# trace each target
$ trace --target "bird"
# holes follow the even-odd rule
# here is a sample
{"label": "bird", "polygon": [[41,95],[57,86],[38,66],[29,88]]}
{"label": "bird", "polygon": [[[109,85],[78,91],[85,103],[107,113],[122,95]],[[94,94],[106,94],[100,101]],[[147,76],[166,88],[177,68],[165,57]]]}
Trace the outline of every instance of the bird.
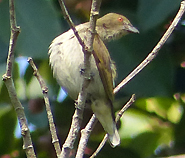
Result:
{"label": "bird", "polygon": [[[94,38],[93,47],[93,51],[90,57],[90,70],[91,80],[86,90],[87,92],[87,96],[86,101],[90,102],[92,111],[101,124],[108,136],[111,147],[117,147],[120,143],[120,137],[116,125],[115,120],[115,116],[113,110],[113,106],[114,96],[113,91],[114,85],[114,81],[116,77],[116,67],[114,62],[111,58],[109,53],[104,43],[106,43],[112,40],[118,39],[130,33],[139,33],[138,29],[134,27],[126,17],[122,15],[115,13],[109,13],[98,19],[97,18],[96,27],[96,32]],[[81,91],[82,87],[84,68],[84,56],[83,49],[76,37],[72,29],[71,29],[58,36],[54,39],[49,47],[49,52],[48,50],[50,64],[53,71],[53,75],[56,79],[58,83],[68,94],[73,100],[76,100],[80,91]],[[89,30],[90,24],[91,23],[87,22],[76,26],[76,29],[85,45],[87,41],[87,33]]]}

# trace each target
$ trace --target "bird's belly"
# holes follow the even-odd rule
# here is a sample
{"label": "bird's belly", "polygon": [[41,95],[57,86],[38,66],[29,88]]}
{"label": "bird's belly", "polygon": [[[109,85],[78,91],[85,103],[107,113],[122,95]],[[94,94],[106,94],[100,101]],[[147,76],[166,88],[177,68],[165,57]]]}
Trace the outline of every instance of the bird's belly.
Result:
{"label": "bird's belly", "polygon": [[[68,92],[69,96],[73,99],[77,99],[78,95],[82,88],[84,66],[84,54],[81,47],[77,42],[76,38],[72,38],[70,42],[65,42],[61,44],[55,45],[56,48],[52,48],[52,49],[56,49],[58,51],[52,51],[52,53],[50,56],[50,62],[53,69],[54,76],[55,76],[59,84]],[[91,70],[91,74],[92,78],[88,87],[87,88],[87,93],[91,95],[94,98],[98,98],[103,97],[105,96],[105,92],[99,74],[98,69],[97,69],[93,55],[91,55],[90,60]]]}

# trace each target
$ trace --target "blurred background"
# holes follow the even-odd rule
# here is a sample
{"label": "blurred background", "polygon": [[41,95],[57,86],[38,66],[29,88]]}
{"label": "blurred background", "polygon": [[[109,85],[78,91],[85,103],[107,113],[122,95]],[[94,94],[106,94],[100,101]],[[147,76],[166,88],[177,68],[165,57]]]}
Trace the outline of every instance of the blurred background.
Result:
{"label": "blurred background", "polygon": [[[140,73],[125,86],[115,97],[115,112],[119,111],[132,95],[135,93],[137,98],[136,102],[125,112],[119,123],[119,131],[121,139],[121,145],[112,150],[108,142],[97,157],[106,158],[116,157],[119,158],[142,158],[165,157],[172,155],[185,154],[185,112],[184,114],[185,103],[185,16],[184,16],[155,59]],[[55,153],[52,145],[51,140],[42,92],[37,80],[33,75],[32,69],[27,62],[27,57],[32,57],[49,88],[49,94],[51,106],[57,130],[61,145],[63,144],[69,130],[71,119],[75,109],[74,103],[59,86],[53,76],[48,61],[48,48],[51,42],[55,37],[69,29],[69,26],[63,17],[57,0],[16,0],[15,6],[17,25],[21,27],[21,32],[18,39],[15,51],[15,62],[13,68],[13,78],[18,96],[24,108],[30,129],[35,150],[39,158],[56,158]],[[140,34],[131,34],[119,40],[106,44],[112,58],[116,63],[118,74],[116,85],[130,73],[149,53],[157,43],[170,24],[179,9],[181,0],[103,0],[101,5],[100,16],[110,12],[114,12],[125,15],[129,19],[133,25],[139,29]],[[22,147],[22,140],[15,112],[12,106],[4,83],[0,79],[0,158],[6,158],[17,157],[22,158],[26,157]],[[10,35],[9,12],[9,5],[7,0],[0,0],[0,77],[5,73],[7,55]],[[67,8],[73,20],[76,25],[88,21],[91,3],[91,0],[65,0]],[[105,134],[100,124],[97,124],[91,136],[85,151],[85,157],[89,157],[99,144]],[[91,110],[86,109],[82,128],[85,126],[92,114]],[[73,158],[78,144],[77,139],[74,150],[70,153]]]}

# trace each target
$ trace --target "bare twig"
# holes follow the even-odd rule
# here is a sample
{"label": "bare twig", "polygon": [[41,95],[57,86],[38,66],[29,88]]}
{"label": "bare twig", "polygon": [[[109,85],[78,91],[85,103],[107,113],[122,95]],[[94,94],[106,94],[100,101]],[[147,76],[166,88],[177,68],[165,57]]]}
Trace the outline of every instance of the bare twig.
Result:
{"label": "bare twig", "polygon": [[[125,111],[134,103],[136,99],[135,95],[134,93],[128,102],[127,102],[119,112],[116,117],[115,122],[117,123],[120,119]],[[103,147],[108,139],[108,134],[106,134],[103,139],[102,141],[96,150],[90,158],[94,158],[96,155],[97,157],[97,155]]]}
{"label": "bare twig", "polygon": [[[91,52],[88,56],[85,53],[84,56],[84,64],[86,64],[86,67],[88,71],[86,72],[88,76],[89,73],[90,75],[90,65],[89,58],[93,50],[93,45],[94,37],[96,30],[95,31],[96,23],[97,19],[99,15],[99,12],[101,4],[101,0],[93,0],[92,3],[91,8],[90,19],[89,24],[90,22],[90,29],[89,27],[90,32],[88,32],[87,39],[87,48],[89,48],[88,51]],[[81,131],[82,135],[79,144],[76,156],[76,158],[80,158],[83,157],[84,153],[91,130],[90,129],[94,123],[95,119],[96,119],[95,115],[93,115],[90,120],[90,121],[87,126],[86,126],[88,130],[83,130]],[[84,99],[86,99],[85,97]],[[84,82],[85,84],[85,81]],[[83,87],[82,88],[83,90]],[[84,135],[86,136],[83,136]],[[86,139],[83,139],[84,138]]]}
{"label": "bare twig", "polygon": [[114,90],[115,94],[116,93],[122,88],[132,79],[142,70],[155,58],[159,51],[166,41],[171,34],[181,18],[184,13],[185,9],[185,1],[182,1],[181,4],[181,6],[176,16],[170,26],[167,30],[163,36],[157,44],[152,51],[138,66],[124,79],[122,81]]}
{"label": "bare twig", "polygon": [[44,99],[46,107],[47,114],[49,122],[50,129],[52,138],[52,142],[54,146],[57,156],[58,157],[60,156],[61,152],[61,150],[58,137],[57,136],[56,130],[54,122],[52,113],[49,101],[48,92],[48,88],[45,83],[36,66],[34,63],[32,58],[30,56],[28,59],[29,64],[30,64],[34,71],[34,77],[35,75],[41,87],[43,95],[44,95]]}
{"label": "bare twig", "polygon": [[14,61],[14,49],[16,44],[17,38],[20,32],[20,27],[16,25],[16,19],[14,5],[14,0],[9,0],[9,4],[10,10],[9,8],[10,16],[10,21],[11,31],[11,35],[9,45],[9,50],[7,60],[6,74],[7,76],[11,76],[12,74],[12,65]]}
{"label": "bare twig", "polygon": [[70,150],[72,149],[77,136],[79,132],[83,116],[83,111],[85,104],[87,94],[86,89],[87,88],[89,84],[91,79],[90,74],[90,61],[89,61],[93,48],[92,44],[93,44],[96,21],[99,14],[99,10],[101,2],[101,0],[97,1],[94,1],[94,3],[92,3],[92,7],[90,19],[90,28],[87,37],[88,37],[86,45],[84,43],[80,37],[70,17],[64,4],[63,0],[59,0],[60,5],[63,12],[64,16],[68,22],[71,27],[81,46],[84,53],[84,69],[85,69],[81,92],[80,92],[78,97],[77,104],[75,112],[73,116],[71,127],[67,138],[63,146],[62,150],[61,157],[69,157]]}
{"label": "bare twig", "polygon": [[63,15],[66,20],[68,23],[70,27],[73,31],[80,44],[82,47],[83,49],[84,47],[84,52],[86,50],[85,47],[84,43],[80,36],[79,35],[78,31],[77,31],[73,22],[71,18],[68,13],[67,9],[66,8],[63,0],[58,0],[61,8],[62,10]]}
{"label": "bare twig", "polygon": [[77,152],[76,157],[77,158],[82,158],[84,154],[85,149],[87,145],[88,140],[91,132],[94,126],[98,120],[96,118],[95,114],[93,114],[90,120],[84,129],[81,130],[81,138],[79,143]]}
{"label": "bare twig", "polygon": [[16,112],[19,122],[21,129],[21,133],[23,137],[23,148],[28,158],[35,158],[36,156],[33,147],[31,139],[30,132],[28,128],[27,121],[24,111],[24,109],[22,105],[17,96],[14,84],[12,78],[12,65],[14,61],[14,50],[18,36],[20,32],[20,26],[19,28],[16,24],[16,21],[14,5],[14,0],[9,0],[10,16],[11,34],[9,45],[9,50],[7,60],[6,72],[3,76],[3,80],[8,90],[9,95],[12,103]]}
{"label": "bare twig", "polygon": [[133,94],[130,99],[123,107],[119,112],[116,117],[115,122],[117,123],[120,119],[126,110],[135,102],[136,98],[135,94]]}

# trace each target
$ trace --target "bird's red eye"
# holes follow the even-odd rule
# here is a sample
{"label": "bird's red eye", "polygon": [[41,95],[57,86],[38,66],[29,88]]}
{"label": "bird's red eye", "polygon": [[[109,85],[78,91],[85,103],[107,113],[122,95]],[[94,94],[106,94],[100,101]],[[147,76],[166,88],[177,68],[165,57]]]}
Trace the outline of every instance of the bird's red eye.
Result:
{"label": "bird's red eye", "polygon": [[122,16],[121,18],[120,16],[118,19],[119,22],[122,22],[123,20]]}

